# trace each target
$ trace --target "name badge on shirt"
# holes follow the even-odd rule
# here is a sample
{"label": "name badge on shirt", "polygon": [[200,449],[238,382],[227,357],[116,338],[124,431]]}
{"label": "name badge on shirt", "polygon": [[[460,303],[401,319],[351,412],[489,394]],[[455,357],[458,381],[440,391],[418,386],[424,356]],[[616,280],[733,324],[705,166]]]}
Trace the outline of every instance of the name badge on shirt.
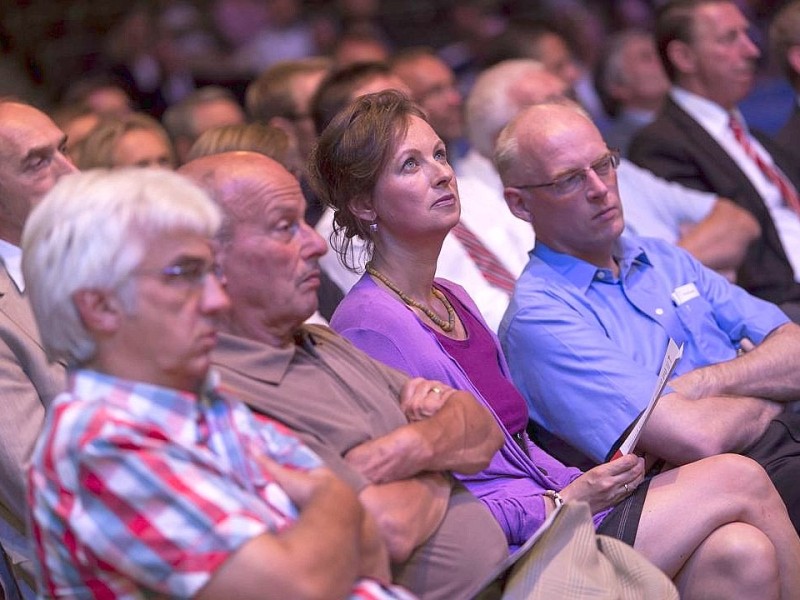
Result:
{"label": "name badge on shirt", "polygon": [[699,296],[699,292],[694,283],[687,283],[676,288],[672,293],[671,298],[675,305],[679,306]]}

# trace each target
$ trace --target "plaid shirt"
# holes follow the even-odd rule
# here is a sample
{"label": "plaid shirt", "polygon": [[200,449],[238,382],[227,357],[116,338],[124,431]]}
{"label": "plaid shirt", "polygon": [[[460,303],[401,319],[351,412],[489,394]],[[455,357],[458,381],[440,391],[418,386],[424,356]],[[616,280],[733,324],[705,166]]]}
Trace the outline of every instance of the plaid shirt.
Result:
{"label": "plaid shirt", "polygon": [[[40,593],[54,597],[138,598],[163,596],[192,597],[231,554],[253,537],[290,526],[299,517],[296,506],[253,457],[264,453],[283,465],[304,469],[320,466],[320,460],[286,429],[273,422],[256,422],[247,408],[212,389],[202,396],[120,379],[83,369],[70,375],[70,391],[60,396],[53,405],[34,453],[29,474],[29,493]],[[410,598],[403,590],[382,588],[377,582],[365,580],[355,584],[353,599]]]}

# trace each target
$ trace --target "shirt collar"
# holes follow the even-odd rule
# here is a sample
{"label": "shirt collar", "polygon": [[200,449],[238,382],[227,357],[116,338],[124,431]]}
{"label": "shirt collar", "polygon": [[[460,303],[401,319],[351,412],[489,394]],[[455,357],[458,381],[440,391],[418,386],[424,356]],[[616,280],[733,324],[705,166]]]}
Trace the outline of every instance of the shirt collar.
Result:
{"label": "shirt collar", "polygon": [[732,113],[736,115],[746,129],[745,122],[738,110],[728,111],[714,102],[678,86],[674,86],[670,91],[672,99],[686,112],[692,117],[707,131],[718,138],[726,135],[729,129],[729,122]]}
{"label": "shirt collar", "polygon": [[276,347],[257,341],[223,332],[219,334],[219,343],[214,352],[214,359],[215,363],[252,378],[274,385],[279,384],[287,372],[297,352],[301,349],[313,355],[317,354],[314,348],[317,342],[311,332],[301,326],[294,333],[294,343],[281,347]]}
{"label": "shirt collar", "polygon": [[[607,273],[608,269],[601,269],[583,260],[568,254],[558,252],[552,249],[537,239],[532,253],[584,293],[588,290],[598,273],[602,272]],[[642,247],[633,238],[623,235],[617,241],[614,249],[613,255],[620,267],[620,278],[624,278],[634,264],[642,264],[651,265],[650,261]],[[611,279],[606,276],[600,279]]]}
{"label": "shirt collar", "polygon": [[21,267],[22,253],[21,248],[4,240],[0,239],[0,257],[10,277],[21,294],[26,289]]}
{"label": "shirt collar", "polygon": [[[70,373],[70,387],[75,396],[83,401],[102,400],[107,403],[121,407],[134,414],[144,422],[153,422],[163,426],[165,412],[178,417],[177,422],[194,422],[199,414],[199,398],[197,394],[147,383],[129,380],[87,369],[80,369]],[[207,380],[206,389],[210,394],[216,385],[218,378],[212,370]]]}
{"label": "shirt collar", "polygon": [[621,118],[637,125],[642,126],[652,123],[658,113],[656,111],[638,108],[623,108],[620,113]]}

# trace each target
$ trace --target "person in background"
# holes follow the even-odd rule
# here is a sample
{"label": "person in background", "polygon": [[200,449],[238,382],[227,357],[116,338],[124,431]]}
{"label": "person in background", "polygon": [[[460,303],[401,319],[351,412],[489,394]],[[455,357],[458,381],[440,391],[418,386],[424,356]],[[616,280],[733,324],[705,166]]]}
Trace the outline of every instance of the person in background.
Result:
{"label": "person in background", "polygon": [[672,87],[655,121],[639,130],[631,143],[629,155],[633,161],[663,178],[729,198],[750,212],[758,221],[762,234],[753,241],[737,274],[738,285],[759,297],[777,304],[796,322],[800,321],[800,163],[777,143],[758,133],[749,131],[736,105],[752,90],[760,50],[749,37],[750,24],[734,1],[728,0],[672,0],[661,7],[657,15],[655,35],[658,51]]}
{"label": "person in background", "polygon": [[[519,59],[502,62],[485,70],[476,82],[466,102],[467,129],[472,149],[456,168],[461,187],[462,219],[507,266],[515,279],[527,263],[529,250],[533,247],[534,228],[510,214],[503,198],[503,186],[492,161],[495,142],[502,128],[525,107],[551,99],[564,98],[569,94],[566,84],[533,60]],[[684,247],[705,264],[733,279],[751,243],[760,233],[757,221],[745,210],[729,200],[663,180],[622,157],[618,171],[618,178],[628,231],[639,235],[657,237]],[[455,276],[456,271],[443,271],[441,275],[465,286],[483,311],[485,306],[478,288]],[[445,257],[448,245],[446,241],[439,269],[454,269],[457,262]],[[500,313],[496,320],[487,311],[483,314],[491,324],[498,323],[504,309],[493,308],[493,314]]]}
{"label": "person in background", "polygon": [[203,156],[233,151],[249,151],[258,152],[276,160],[299,179],[304,168],[301,164],[299,152],[292,138],[282,129],[258,122],[218,127],[205,131],[191,147],[187,156],[187,162]]}
{"label": "person in background", "polygon": [[82,170],[97,168],[116,168],[128,166],[149,167],[147,166],[174,169],[176,165],[175,153],[167,133],[158,121],[143,113],[133,113],[119,118],[108,117],[98,123],[78,145],[76,150],[77,166]]}
{"label": "person in background", "polygon": [[308,187],[305,166],[316,139],[316,133],[310,107],[312,98],[324,77],[329,73],[332,64],[329,58],[316,57],[277,63],[262,73],[248,85],[245,96],[245,107],[250,120],[283,129],[298,149],[302,169],[298,174],[307,202],[306,221],[313,225],[319,220],[323,208]]}
{"label": "person in background", "polygon": [[357,64],[368,62],[387,62],[391,55],[391,49],[386,40],[371,32],[356,30],[348,30],[339,35],[332,50],[332,58],[336,68],[342,68]]}
{"label": "person in background", "polygon": [[[488,62],[490,66],[504,60],[525,58],[539,61],[549,72],[563,80],[567,86],[569,96],[578,101],[591,116],[601,129],[605,128],[608,119],[594,85],[591,70],[577,58],[567,37],[566,29],[546,19],[534,19],[513,21],[504,32],[491,42]],[[576,40],[575,43],[592,43],[588,40]]]}
{"label": "person in background", "polygon": [[180,101],[170,106],[163,114],[162,123],[174,145],[178,164],[183,164],[192,145],[203,132],[209,129],[225,125],[239,124],[245,122],[244,112],[233,94],[223,87],[213,86],[208,86],[195,90]]}
{"label": "person in background", "polygon": [[445,141],[450,162],[454,164],[465,154],[467,147],[464,131],[463,98],[458,88],[454,71],[429,48],[417,47],[398,52],[391,59],[390,64],[391,70],[408,86],[413,100],[423,108],[436,132]]}
{"label": "person in background", "polygon": [[773,57],[779,64],[786,78],[794,91],[795,99],[791,113],[788,118],[775,137],[776,141],[782,144],[786,150],[792,152],[800,162],[800,149],[797,144],[800,139],[800,2],[795,0],[787,3],[775,14],[769,28],[769,39]]}
{"label": "person in background", "polygon": [[133,101],[122,83],[112,77],[101,75],[93,76],[89,75],[74,81],[66,90],[61,99],[62,104],[78,104],[85,105],[95,113],[104,117],[122,117],[135,111],[135,107]]}
{"label": "person in background", "polygon": [[54,122],[67,136],[66,154],[73,162],[77,162],[79,147],[82,142],[94,127],[101,121],[102,117],[88,106],[80,103],[61,105],[52,110],[50,114]]}
{"label": "person in background", "polygon": [[49,355],[69,364],[69,386],[52,407],[29,467],[30,515],[41,595],[57,598],[102,596],[166,596],[178,598],[262,598],[265,590],[282,598],[411,598],[405,591],[388,586],[386,552],[371,522],[349,487],[321,466],[320,459],[281,425],[254,417],[243,404],[222,390],[210,368],[218,318],[229,306],[215,263],[212,237],[222,221],[217,207],[200,189],[174,173],[154,168],[85,172],[62,180],[33,212],[23,235],[23,271],[30,284],[31,302]]}
{"label": "person in background", "polygon": [[34,598],[36,591],[33,576],[33,553],[26,530],[27,503],[24,470],[42,426],[47,408],[66,383],[63,364],[48,361],[30,306],[26,285],[20,266],[22,255],[20,244],[23,228],[31,211],[61,177],[77,170],[66,155],[66,136],[46,114],[27,104],[2,97],[0,105],[0,396],[2,403],[0,410],[0,549],[8,557],[0,556],[0,584],[7,599]]}
{"label": "person in background", "polygon": [[641,30],[629,29],[612,34],[606,41],[595,69],[594,81],[605,110],[609,117],[609,121],[603,133],[609,146],[619,149],[623,156],[627,156],[628,147],[635,132],[645,125],[653,121],[668,92],[670,84],[657,53],[652,34]]}

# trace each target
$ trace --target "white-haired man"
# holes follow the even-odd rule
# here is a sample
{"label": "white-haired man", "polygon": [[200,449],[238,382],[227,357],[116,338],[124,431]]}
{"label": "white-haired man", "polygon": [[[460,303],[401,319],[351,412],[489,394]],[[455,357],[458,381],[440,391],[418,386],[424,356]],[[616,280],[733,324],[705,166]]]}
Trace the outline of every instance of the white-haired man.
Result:
{"label": "white-haired man", "polygon": [[124,169],[111,172],[95,171],[66,178],[55,187],[29,219],[23,237],[23,269],[47,353],[70,366],[69,389],[55,401],[35,451],[29,473],[30,516],[37,553],[40,591],[48,597],[169,597],[218,598],[309,597],[409,598],[402,589],[383,587],[389,573],[385,550],[351,489],[321,466],[318,458],[283,427],[263,419],[257,421],[245,406],[222,392],[209,370],[218,317],[230,306],[216,267],[212,239],[222,220],[217,208],[202,191],[175,173],[150,169]]}

